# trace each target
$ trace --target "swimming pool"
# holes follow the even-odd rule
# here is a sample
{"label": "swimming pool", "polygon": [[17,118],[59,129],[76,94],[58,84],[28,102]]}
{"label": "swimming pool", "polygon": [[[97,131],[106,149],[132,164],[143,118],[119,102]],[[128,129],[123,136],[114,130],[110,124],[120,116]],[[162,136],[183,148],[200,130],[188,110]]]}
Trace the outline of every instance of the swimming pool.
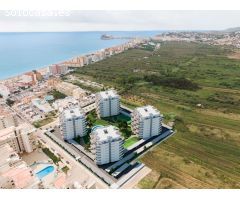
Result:
{"label": "swimming pool", "polygon": [[103,127],[105,126],[99,125],[94,125],[96,126],[92,127],[91,131],[93,132],[95,130],[99,128]]}
{"label": "swimming pool", "polygon": [[41,179],[54,171],[54,167],[52,166],[48,166],[38,172],[36,174],[39,179]]}

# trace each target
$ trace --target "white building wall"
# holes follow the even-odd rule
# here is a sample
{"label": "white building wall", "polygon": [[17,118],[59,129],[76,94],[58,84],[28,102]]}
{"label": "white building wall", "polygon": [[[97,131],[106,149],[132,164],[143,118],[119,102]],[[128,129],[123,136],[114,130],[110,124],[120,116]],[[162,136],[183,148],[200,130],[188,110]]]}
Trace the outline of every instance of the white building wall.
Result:
{"label": "white building wall", "polygon": [[85,134],[86,131],[85,118],[82,117],[75,120],[75,127],[76,135],[82,137],[87,134]]}
{"label": "white building wall", "polygon": [[152,136],[158,135],[160,131],[161,125],[161,121],[159,117],[156,117],[152,119],[152,133],[151,131]]}
{"label": "white building wall", "polygon": [[7,98],[10,93],[10,91],[7,86],[6,86],[2,84],[0,84],[0,94],[5,98]]}
{"label": "white building wall", "polygon": [[[64,140],[67,140],[75,138],[79,136],[82,137],[86,135],[86,121],[85,116],[83,112],[81,112],[79,108],[70,109],[72,108],[62,111],[60,119],[62,133]],[[71,113],[71,111],[73,111],[75,110],[76,112]]]}
{"label": "white building wall", "polygon": [[110,147],[111,149],[111,162],[114,162],[120,160],[122,157],[122,153],[123,149],[122,146],[123,142],[121,141],[114,141],[116,142],[112,142]]}
{"label": "white building wall", "polygon": [[111,116],[118,115],[120,111],[120,102],[119,98],[111,98],[110,101],[111,101],[110,106],[111,104]]}
{"label": "white building wall", "polygon": [[97,149],[96,163],[100,165],[109,163],[110,162],[109,157],[110,157],[109,152],[110,154],[109,149],[109,143],[102,143],[104,144],[97,145],[97,147],[98,151]]}
{"label": "white building wall", "polygon": [[33,151],[32,145],[30,141],[29,137],[27,133],[23,133],[22,136],[23,145],[26,152],[29,153]]}
{"label": "white building wall", "polygon": [[62,127],[63,129],[63,133],[64,139],[69,140],[69,139],[73,139],[74,137],[74,131],[73,120],[71,119],[65,119],[62,126],[64,127]]}
{"label": "white building wall", "polygon": [[[95,129],[93,133],[91,133],[91,148],[92,152],[95,156],[95,160],[96,164],[101,165],[120,160],[123,156],[123,149],[124,151],[123,144],[123,139],[122,139],[118,130],[113,128],[112,126],[107,126],[109,127],[103,127],[96,130]],[[108,131],[106,133],[101,131],[106,130]]]}
{"label": "white building wall", "polygon": [[140,138],[147,139],[147,138],[161,134],[162,124],[162,117],[159,111],[158,111],[154,108],[151,106],[144,106],[146,107],[141,107],[134,110],[132,114],[132,129],[133,133],[137,134]]}
{"label": "white building wall", "polygon": [[98,115],[98,117],[107,117],[117,115],[120,113],[120,98],[115,91],[109,90],[111,91],[106,91],[98,93],[96,96],[96,111]]}

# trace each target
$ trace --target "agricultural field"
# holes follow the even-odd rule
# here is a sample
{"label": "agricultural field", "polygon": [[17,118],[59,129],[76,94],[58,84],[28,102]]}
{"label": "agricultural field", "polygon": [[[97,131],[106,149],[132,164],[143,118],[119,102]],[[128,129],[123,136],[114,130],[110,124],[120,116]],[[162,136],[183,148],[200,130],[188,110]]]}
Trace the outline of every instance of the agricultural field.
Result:
{"label": "agricultural field", "polygon": [[159,50],[153,51],[149,49],[132,49],[97,63],[79,69],[72,74],[82,79],[87,79],[101,83],[108,87],[115,87],[122,97],[122,104],[132,108],[143,105],[150,104],[158,108],[164,116],[164,123],[173,124],[176,134],[142,156],[140,160],[153,171],[138,183],[138,188],[240,188],[240,75],[240,61],[230,56],[234,54],[234,49],[224,46],[211,46],[203,44],[179,42],[163,42]]}

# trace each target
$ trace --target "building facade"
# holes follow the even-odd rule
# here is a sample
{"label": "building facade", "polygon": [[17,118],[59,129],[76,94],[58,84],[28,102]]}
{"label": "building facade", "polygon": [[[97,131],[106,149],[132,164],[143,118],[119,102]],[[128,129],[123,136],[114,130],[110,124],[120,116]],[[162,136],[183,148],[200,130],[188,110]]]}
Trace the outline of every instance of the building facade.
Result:
{"label": "building facade", "polygon": [[139,138],[145,139],[161,134],[162,128],[162,116],[158,110],[152,106],[146,106],[142,107],[139,107],[134,110],[132,114],[132,129],[133,133],[139,136]]}
{"label": "building facade", "polygon": [[35,128],[33,128],[30,124],[24,123],[16,127],[13,126],[0,130],[0,145],[9,144],[17,153],[21,153],[25,152],[29,153],[33,151],[36,147],[36,139]]}
{"label": "building facade", "polygon": [[67,74],[68,70],[68,67],[63,65],[53,65],[49,66],[49,73],[54,76],[57,75],[62,75]]}
{"label": "building facade", "polygon": [[0,115],[0,130],[13,126],[18,126],[19,122],[19,120],[17,116],[11,113],[6,113],[2,115]]}
{"label": "building facade", "polygon": [[5,145],[0,145],[0,155],[1,153],[0,161],[0,189],[31,189],[29,188],[37,189],[39,188],[39,184],[40,182],[34,174],[31,168],[23,161],[9,144],[3,144]]}
{"label": "building facade", "polygon": [[60,119],[61,129],[64,140],[69,140],[75,138],[79,136],[82,137],[86,135],[86,120],[84,112],[78,107],[74,108],[66,109],[61,113]]}
{"label": "building facade", "polygon": [[119,131],[116,127],[112,126],[107,126],[105,127],[99,127],[92,131],[91,136],[91,150],[92,152],[95,157],[95,161],[97,165],[101,165],[109,163],[118,161],[119,160],[123,157],[123,149],[124,151],[123,144],[123,140]]}
{"label": "building facade", "polygon": [[64,94],[68,96],[73,96],[73,90],[78,89],[76,88],[80,88],[79,87],[73,84],[66,82],[61,82],[57,84],[56,83],[55,89]]}
{"label": "building facade", "polygon": [[99,92],[96,96],[96,110],[98,117],[106,117],[118,115],[120,112],[120,97],[117,93],[117,92],[113,90],[109,90],[107,91]]}

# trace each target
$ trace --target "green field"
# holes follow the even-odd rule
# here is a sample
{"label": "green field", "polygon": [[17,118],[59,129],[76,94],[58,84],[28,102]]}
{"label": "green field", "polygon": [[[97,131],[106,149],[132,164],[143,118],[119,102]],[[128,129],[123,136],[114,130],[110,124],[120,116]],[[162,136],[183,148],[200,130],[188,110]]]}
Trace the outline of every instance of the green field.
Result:
{"label": "green field", "polygon": [[46,115],[46,118],[38,121],[33,122],[33,125],[37,128],[39,128],[48,124],[54,121],[55,117],[56,117],[56,113],[54,111],[49,113]]}
{"label": "green field", "polygon": [[219,47],[202,44],[179,42],[166,42],[161,44],[161,48],[155,51],[140,49],[132,49],[97,63],[79,69],[73,74],[77,77],[84,79],[89,79],[103,84],[107,87],[112,86],[116,88],[121,95],[122,99],[122,103],[132,108],[142,105],[149,104],[153,105],[159,109],[164,115],[164,119],[165,123],[173,122],[176,134],[172,137],[144,155],[139,159],[152,169],[152,172],[141,181],[138,186],[141,188],[240,188],[240,89],[240,64],[239,60],[229,59],[228,56],[233,51],[228,47]]}

